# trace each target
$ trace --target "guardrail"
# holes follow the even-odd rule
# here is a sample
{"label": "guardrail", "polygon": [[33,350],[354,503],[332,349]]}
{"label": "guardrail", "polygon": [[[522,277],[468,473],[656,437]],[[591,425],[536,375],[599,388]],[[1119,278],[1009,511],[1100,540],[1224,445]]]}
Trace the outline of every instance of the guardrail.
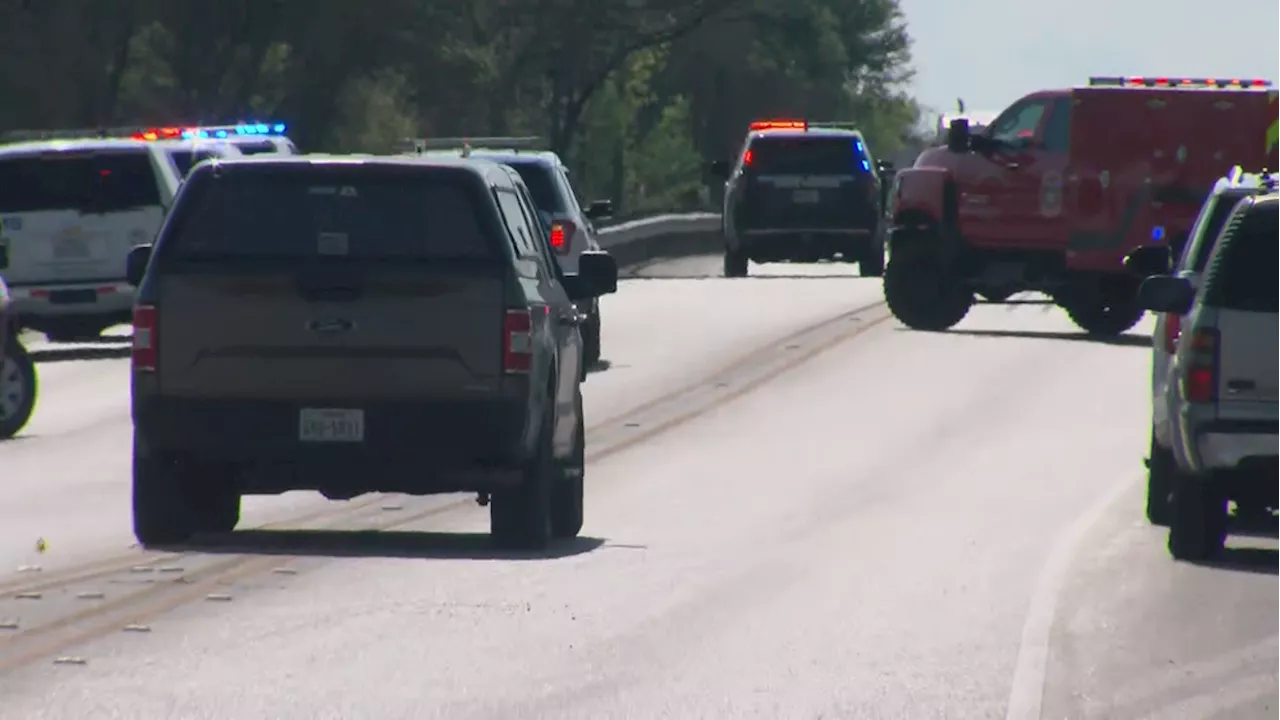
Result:
{"label": "guardrail", "polygon": [[633,265],[656,259],[720,252],[723,246],[720,214],[703,212],[699,213],[667,214],[634,220],[598,229],[597,238],[600,245],[614,256],[619,266]]}

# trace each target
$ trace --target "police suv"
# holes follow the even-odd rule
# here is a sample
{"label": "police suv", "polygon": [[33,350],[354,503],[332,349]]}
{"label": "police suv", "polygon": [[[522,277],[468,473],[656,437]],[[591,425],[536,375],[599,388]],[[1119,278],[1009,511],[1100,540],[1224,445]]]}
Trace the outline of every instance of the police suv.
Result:
{"label": "police suv", "polygon": [[883,204],[884,196],[881,175],[891,170],[889,164],[875,161],[861,133],[850,124],[797,121],[753,121],[734,166],[720,161],[712,165],[712,173],[726,180],[723,211],[724,271],[725,277],[746,277],[749,262],[814,262],[833,259],[859,263],[862,276],[879,277],[884,272]]}
{"label": "police suv", "polygon": [[0,137],[0,141],[37,137],[45,139],[0,145],[0,226],[8,256],[9,311],[21,326],[45,333],[51,340],[68,342],[93,339],[110,326],[129,322],[134,293],[125,276],[125,258],[134,245],[151,242],[182,180],[172,158],[153,142],[85,136],[84,131],[16,131]]}

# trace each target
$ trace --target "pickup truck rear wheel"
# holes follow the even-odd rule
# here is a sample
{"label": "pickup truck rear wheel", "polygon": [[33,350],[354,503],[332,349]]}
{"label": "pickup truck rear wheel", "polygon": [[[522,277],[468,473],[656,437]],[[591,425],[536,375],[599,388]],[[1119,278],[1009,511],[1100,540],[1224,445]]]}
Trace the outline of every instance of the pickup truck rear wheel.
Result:
{"label": "pickup truck rear wheel", "polygon": [[216,465],[194,467],[184,478],[187,501],[192,510],[192,525],[196,533],[228,533],[233,531],[239,522],[241,511],[241,497],[233,482],[233,473],[231,469]]}
{"label": "pickup truck rear wheel", "polygon": [[1168,526],[1170,522],[1171,506],[1171,493],[1173,489],[1173,479],[1177,471],[1176,462],[1170,449],[1161,447],[1156,443],[1153,435],[1150,445],[1147,480],[1146,516],[1151,523],[1158,526]]}
{"label": "pickup truck rear wheel", "polygon": [[14,338],[10,338],[0,358],[0,439],[7,439],[13,437],[25,427],[33,413],[38,390],[38,378],[34,361],[25,348]]}
{"label": "pickup truck rear wheel", "polygon": [[1132,302],[1101,302],[1068,306],[1066,310],[1071,320],[1088,334],[1103,337],[1117,336],[1134,327],[1143,318],[1144,310]]}
{"label": "pickup truck rear wheel", "polygon": [[196,529],[188,499],[182,489],[179,467],[172,457],[139,454],[136,441],[133,456],[132,505],[134,535],[143,546],[171,544],[188,540]]}
{"label": "pickup truck rear wheel", "polygon": [[569,460],[560,467],[560,478],[554,489],[552,497],[551,516],[552,535],[556,538],[572,538],[577,536],[581,530],[584,520],[585,439],[585,430],[582,411],[582,399],[580,394],[576,402],[578,416],[574,451]]}
{"label": "pickup truck rear wheel", "polygon": [[1175,559],[1193,561],[1206,560],[1221,551],[1225,543],[1228,517],[1227,510],[1227,497],[1216,484],[1206,478],[1187,474],[1179,474],[1174,478],[1168,541],[1169,552]]}
{"label": "pickup truck rear wheel", "polygon": [[726,249],[724,254],[723,265],[723,273],[726,278],[742,278],[748,276],[748,258],[744,252]]}
{"label": "pickup truck rear wheel", "polygon": [[884,297],[891,312],[900,321],[912,329],[927,331],[942,331],[953,327],[967,315],[973,304],[973,294],[962,281],[939,260],[920,250],[909,249],[892,253],[884,277]]}
{"label": "pickup truck rear wheel", "polygon": [[[519,486],[492,492],[489,505],[491,537],[495,545],[503,549],[533,551],[545,549],[552,535],[551,520],[552,493],[560,471],[555,463],[552,451],[553,415],[549,412],[543,420],[535,455],[525,465]],[[554,399],[548,398],[546,402],[549,408]]]}

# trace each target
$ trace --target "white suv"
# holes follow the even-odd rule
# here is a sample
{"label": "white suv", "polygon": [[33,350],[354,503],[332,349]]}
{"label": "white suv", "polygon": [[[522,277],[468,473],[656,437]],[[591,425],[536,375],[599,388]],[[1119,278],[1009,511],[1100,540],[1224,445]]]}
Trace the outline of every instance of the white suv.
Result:
{"label": "white suv", "polygon": [[1280,453],[1277,430],[1280,425],[1280,382],[1276,379],[1280,358],[1280,275],[1276,275],[1280,262],[1280,197],[1273,192],[1239,200],[1208,259],[1199,290],[1187,278],[1158,275],[1144,280],[1138,297],[1143,308],[1187,317],[1169,372],[1167,397],[1171,445],[1178,472],[1173,475],[1169,522],[1169,550],[1178,559],[1204,559],[1221,549],[1227,533],[1228,501],[1234,500],[1241,515],[1271,514],[1280,502]]}
{"label": "white suv", "polygon": [[[1237,167],[1217,182],[1202,207],[1179,257],[1171,257],[1168,246],[1150,246],[1134,251],[1126,261],[1130,268],[1145,275],[1169,274],[1170,259],[1177,260],[1171,274],[1189,281],[1193,288],[1198,288],[1209,259],[1227,219],[1241,199],[1276,189],[1277,176],[1248,173]],[[1150,523],[1163,526],[1169,523],[1170,499],[1176,472],[1168,398],[1169,371],[1185,317],[1170,313],[1157,313],[1153,339],[1152,372],[1152,425],[1149,454],[1147,462],[1148,478],[1146,513]]]}
{"label": "white suv", "polygon": [[129,322],[134,292],[126,280],[126,257],[134,245],[151,242],[180,184],[180,175],[170,156],[154,143],[132,140],[91,138],[26,142],[0,146],[0,229],[7,245],[9,266],[5,272],[10,294],[10,312],[16,313],[20,325],[43,333],[56,342],[92,340],[108,327]]}

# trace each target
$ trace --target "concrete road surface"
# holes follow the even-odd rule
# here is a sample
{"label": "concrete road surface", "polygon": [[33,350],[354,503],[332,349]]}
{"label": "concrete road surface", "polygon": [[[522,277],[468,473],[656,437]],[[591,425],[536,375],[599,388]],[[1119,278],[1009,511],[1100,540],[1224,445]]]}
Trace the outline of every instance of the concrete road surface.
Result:
{"label": "concrete road surface", "polygon": [[[244,565],[188,580],[199,593],[182,600],[114,609],[116,621],[91,627],[94,603],[109,605],[128,579],[89,581],[24,599],[0,595],[0,619],[17,617],[7,643],[45,653],[16,664],[0,633],[0,718],[468,719],[527,718],[1274,718],[1277,713],[1276,541],[1238,538],[1222,563],[1197,567],[1169,560],[1163,533],[1142,523],[1141,461],[1147,442],[1149,352],[1137,333],[1113,344],[1082,341],[1060,311],[1046,306],[978,306],[954,333],[907,332],[874,307],[878,282],[847,278],[848,267],[767,266],[760,272],[808,278],[718,279],[718,258],[657,264],[630,281],[604,307],[606,369],[587,383],[591,452],[585,537],[538,558],[496,553],[486,547],[484,510],[464,504],[382,533],[246,532],[207,546],[206,554],[249,553]],[[60,406],[42,410],[31,439],[0,448],[5,478],[17,478],[0,510],[0,539],[26,542],[34,515],[88,555],[126,542],[127,414],[111,380],[124,370],[105,365],[65,370],[60,385],[86,388],[82,418]],[[50,631],[39,644],[21,645],[25,622],[55,624],[83,627],[82,641]],[[260,519],[271,505],[315,500],[254,499]],[[30,560],[8,549],[4,561]]]}

